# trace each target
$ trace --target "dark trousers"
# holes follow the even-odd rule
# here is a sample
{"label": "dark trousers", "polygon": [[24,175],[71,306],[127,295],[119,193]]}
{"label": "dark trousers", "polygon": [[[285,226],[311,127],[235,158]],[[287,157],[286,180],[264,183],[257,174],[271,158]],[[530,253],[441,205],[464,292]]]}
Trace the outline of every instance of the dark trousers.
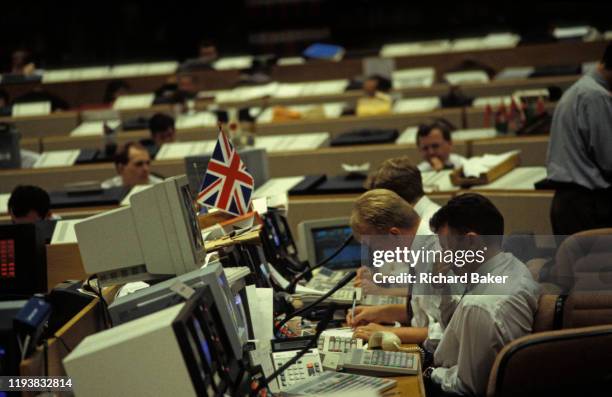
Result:
{"label": "dark trousers", "polygon": [[557,186],[552,203],[550,216],[554,235],[570,235],[581,231],[600,228],[612,227],[612,188],[606,189],[591,190],[575,184],[564,183]]}

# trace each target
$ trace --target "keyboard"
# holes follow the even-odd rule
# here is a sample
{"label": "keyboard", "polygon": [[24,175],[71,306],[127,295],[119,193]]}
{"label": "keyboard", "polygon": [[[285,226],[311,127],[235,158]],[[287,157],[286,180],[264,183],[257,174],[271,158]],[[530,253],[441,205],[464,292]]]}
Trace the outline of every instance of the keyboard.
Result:
{"label": "keyboard", "polygon": [[407,298],[402,296],[382,295],[368,295],[362,299],[361,304],[365,306],[371,306],[393,304],[407,304]]}
{"label": "keyboard", "polygon": [[411,353],[398,351],[394,352],[389,351],[377,350],[354,349],[343,355],[343,368],[350,372],[356,372],[375,376],[398,375],[414,375],[418,373],[419,369],[419,355],[416,353]]}
{"label": "keyboard", "polygon": [[334,336],[330,335],[326,335],[319,338],[318,343],[318,349],[322,354],[327,353],[345,353],[350,351],[350,350],[363,347],[363,339],[355,339],[351,337]]}
{"label": "keyboard", "polygon": [[325,371],[320,375],[295,385],[285,390],[282,395],[288,396],[309,395],[315,396],[319,395],[351,391],[368,390],[374,390],[381,393],[392,388],[398,384],[396,380],[344,373],[339,372]]}

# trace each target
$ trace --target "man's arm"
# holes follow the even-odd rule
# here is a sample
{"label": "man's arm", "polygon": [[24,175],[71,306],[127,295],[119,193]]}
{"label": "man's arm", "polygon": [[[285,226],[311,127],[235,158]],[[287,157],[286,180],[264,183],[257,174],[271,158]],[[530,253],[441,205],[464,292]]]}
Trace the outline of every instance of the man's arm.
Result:
{"label": "man's arm", "polygon": [[[489,374],[497,353],[503,344],[498,334],[494,320],[487,311],[477,306],[470,305],[462,308],[458,316],[454,316],[449,324],[447,331],[450,337],[456,337],[459,344],[458,351],[457,364],[448,368],[437,367],[432,374],[433,381],[441,385],[443,391],[461,394],[472,394],[481,395],[485,394]],[[436,354],[436,361],[439,359],[438,354]],[[444,338],[448,337],[445,333]]]}

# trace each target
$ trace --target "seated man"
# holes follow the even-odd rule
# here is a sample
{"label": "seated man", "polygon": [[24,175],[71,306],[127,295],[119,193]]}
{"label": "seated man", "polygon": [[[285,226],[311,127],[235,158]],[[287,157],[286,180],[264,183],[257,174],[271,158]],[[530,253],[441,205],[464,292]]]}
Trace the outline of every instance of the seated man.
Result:
{"label": "seated man", "polygon": [[[386,242],[396,246],[411,247],[418,249],[436,249],[438,241],[434,238],[415,238],[416,233],[420,229],[422,220],[409,204],[392,191],[381,189],[374,189],[364,194],[355,202],[350,222],[355,238],[367,245],[373,250]],[[360,306],[356,307],[354,319],[349,311],[347,318],[347,324],[356,328],[353,336],[367,340],[374,332],[383,330],[395,333],[405,343],[420,343],[429,338],[431,343],[425,345],[434,347],[441,335],[442,330],[439,324],[439,311],[437,305],[437,296],[429,295],[415,296],[409,300],[408,306],[403,304],[394,304],[368,307]],[[394,327],[381,325],[381,323],[392,324],[396,322],[412,325],[409,327]],[[426,264],[418,263],[416,271],[422,271]]]}
{"label": "seated man", "polygon": [[[482,259],[457,266],[457,259],[451,267],[457,276],[467,274],[469,280],[460,301],[454,307],[454,311],[434,354],[434,367],[427,368],[423,373],[431,390],[427,396],[442,392],[464,395],[485,395],[490,370],[499,351],[511,341],[531,332],[539,296],[539,285],[535,282],[526,266],[512,255],[501,250],[504,227],[504,217],[486,197],[476,194],[464,194],[453,198],[435,214],[431,221],[431,227],[438,233],[442,249],[456,253],[481,252]],[[495,276],[506,277],[505,282],[493,283],[482,279]],[[475,274],[477,281],[473,282]]]}
{"label": "seated man", "polygon": [[130,188],[136,185],[142,185],[158,183],[162,179],[150,174],[150,166],[151,160],[147,149],[140,144],[135,142],[130,142],[123,146],[117,153],[114,160],[116,170],[118,175],[105,181],[101,184],[104,189],[122,186]]}
{"label": "seated man", "polygon": [[141,140],[140,142],[148,151],[152,159],[164,143],[176,142],[176,135],[175,122],[174,118],[166,114],[160,113],[156,113],[150,118],[149,122],[150,138]]}
{"label": "seated man", "polygon": [[[416,234],[422,236],[431,234],[429,223],[430,219],[440,206],[429,199],[424,193],[420,170],[415,167],[407,156],[403,156],[386,160],[372,176],[370,188],[375,189],[387,189],[394,192],[412,206],[421,219],[420,225]],[[367,289],[366,292],[371,294],[375,289],[371,284],[369,273],[366,268],[363,267],[358,270],[358,276],[355,280],[355,286],[361,286]],[[396,295],[396,287],[387,291],[378,290],[378,293],[388,295]],[[401,289],[401,294],[405,295],[405,289]]]}
{"label": "seated man", "polygon": [[11,219],[14,224],[33,223],[44,220],[55,219],[50,209],[50,198],[48,193],[40,187],[28,185],[18,185],[12,192],[8,202],[8,208]]}
{"label": "seated man", "polygon": [[462,156],[452,152],[452,148],[451,129],[449,124],[442,122],[436,122],[430,125],[421,125],[418,130],[416,140],[416,144],[425,161],[419,163],[417,167],[421,172],[430,171],[439,171],[443,169],[456,169],[461,167],[466,159]]}

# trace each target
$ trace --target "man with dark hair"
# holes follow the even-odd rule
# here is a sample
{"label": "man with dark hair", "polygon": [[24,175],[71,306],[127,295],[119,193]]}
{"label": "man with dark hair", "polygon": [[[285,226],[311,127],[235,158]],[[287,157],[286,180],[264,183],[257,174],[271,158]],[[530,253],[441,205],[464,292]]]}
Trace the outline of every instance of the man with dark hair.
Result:
{"label": "man with dark hair", "polygon": [[412,206],[417,214],[421,217],[422,221],[417,234],[420,235],[426,235],[430,233],[429,228],[429,223],[430,219],[440,206],[432,201],[425,195],[422,182],[421,173],[418,168],[414,166],[408,156],[404,156],[386,160],[382,164],[372,179],[372,188],[377,189],[387,189],[396,193]]}
{"label": "man with dark hair", "polygon": [[430,171],[439,171],[443,169],[456,169],[461,167],[466,159],[462,156],[452,152],[452,148],[451,127],[450,123],[437,121],[429,125],[421,125],[418,129],[416,139],[416,144],[423,157],[424,161],[418,164],[418,168],[421,172]]}
{"label": "man with dark hair", "polygon": [[118,175],[101,183],[103,188],[108,188],[122,186],[130,188],[136,185],[144,185],[158,183],[162,179],[150,174],[150,165],[151,161],[149,153],[145,147],[136,142],[129,142],[119,149],[115,157],[114,161],[116,169]]}
{"label": "man with dark hair", "polygon": [[12,222],[16,224],[27,223],[34,223],[38,221],[46,220],[52,218],[52,214],[50,210],[50,198],[47,192],[40,187],[28,185],[18,185],[12,192],[8,202],[8,208]]}
{"label": "man with dark hair", "polygon": [[174,118],[166,114],[160,113],[155,113],[149,121],[149,128],[152,140],[158,148],[165,143],[175,142],[176,138],[175,122]]}
{"label": "man with dark hair", "polygon": [[[463,194],[453,198],[431,218],[431,227],[439,236],[442,249],[458,255],[472,252],[476,260],[459,265],[456,259],[450,267],[457,276],[467,275],[468,283],[463,286],[463,295],[458,303],[451,306],[452,316],[446,316],[444,295],[440,307],[442,323],[450,317],[444,333],[434,354],[434,367],[427,368],[423,375],[429,389],[426,395],[435,395],[441,392],[465,395],[485,395],[489,374],[498,352],[510,342],[531,332],[539,296],[539,286],[533,279],[527,267],[510,253],[502,252],[501,243],[505,220],[496,207],[486,197],[476,194]],[[485,280],[505,280],[496,284]]]}
{"label": "man with dark hair", "polygon": [[556,190],[551,207],[551,221],[554,233],[558,235],[569,235],[584,230],[608,227],[612,227],[612,147],[612,44],[608,44],[603,57],[596,69],[583,76],[566,91],[557,105],[553,116],[547,156],[547,173]]}

